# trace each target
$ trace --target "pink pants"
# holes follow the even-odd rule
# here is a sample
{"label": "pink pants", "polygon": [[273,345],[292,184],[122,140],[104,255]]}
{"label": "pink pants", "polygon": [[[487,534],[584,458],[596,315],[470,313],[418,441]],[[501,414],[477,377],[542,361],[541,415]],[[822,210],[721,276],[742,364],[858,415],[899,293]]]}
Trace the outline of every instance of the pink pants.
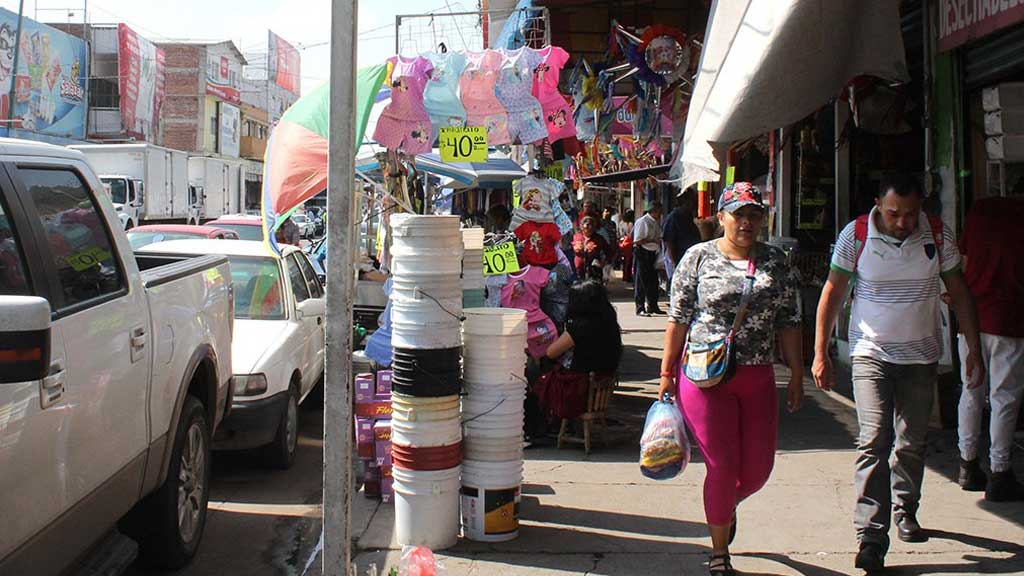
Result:
{"label": "pink pants", "polygon": [[707,470],[704,488],[704,505],[708,524],[718,526],[730,524],[736,505],[763,487],[773,468],[777,437],[778,415],[778,401],[773,367],[769,365],[739,366],[733,378],[724,384],[705,389],[697,388],[680,373],[678,401],[685,419],[703,455]]}

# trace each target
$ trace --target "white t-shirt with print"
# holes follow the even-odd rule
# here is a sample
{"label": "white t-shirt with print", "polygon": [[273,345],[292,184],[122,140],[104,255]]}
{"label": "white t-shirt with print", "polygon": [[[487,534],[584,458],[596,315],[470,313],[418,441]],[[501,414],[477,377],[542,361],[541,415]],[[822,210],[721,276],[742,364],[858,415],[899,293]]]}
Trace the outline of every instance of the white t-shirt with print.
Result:
{"label": "white t-shirt with print", "polygon": [[[849,334],[851,357],[869,357],[889,363],[918,365],[937,363],[943,354],[939,297],[942,290],[941,274],[959,269],[961,259],[952,230],[944,224],[942,253],[940,258],[927,215],[921,211],[916,231],[901,243],[882,234],[874,224],[878,208],[873,208],[869,220],[867,237],[857,266]],[[855,238],[855,222],[851,222],[840,233],[832,259],[832,269],[852,275],[857,254]]]}

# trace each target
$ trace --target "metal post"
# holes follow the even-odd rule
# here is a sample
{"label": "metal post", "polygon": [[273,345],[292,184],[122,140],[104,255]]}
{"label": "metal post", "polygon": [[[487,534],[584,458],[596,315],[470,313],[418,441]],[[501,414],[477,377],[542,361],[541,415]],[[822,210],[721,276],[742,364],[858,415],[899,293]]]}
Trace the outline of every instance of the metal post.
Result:
{"label": "metal post", "polygon": [[352,443],[351,438],[352,414],[351,405],[352,383],[352,318],[354,283],[354,263],[355,195],[353,191],[355,151],[355,121],[358,0],[332,0],[331,66],[330,87],[330,132],[328,170],[328,214],[327,241],[332,254],[327,271],[326,313],[327,323],[324,424],[323,512],[324,520],[323,576],[347,576],[351,558]]}
{"label": "metal post", "polygon": [[22,31],[24,0],[19,1],[18,17],[14,52],[10,82],[7,124],[7,137],[13,137],[12,131],[13,127],[14,108],[16,99],[16,88],[20,51],[20,42]]}

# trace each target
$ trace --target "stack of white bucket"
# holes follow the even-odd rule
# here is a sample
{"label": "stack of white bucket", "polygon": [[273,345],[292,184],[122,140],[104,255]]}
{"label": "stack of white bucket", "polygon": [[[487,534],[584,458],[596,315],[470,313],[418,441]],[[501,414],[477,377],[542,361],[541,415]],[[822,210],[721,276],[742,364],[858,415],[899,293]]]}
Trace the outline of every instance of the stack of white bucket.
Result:
{"label": "stack of white bucket", "polygon": [[511,540],[518,536],[518,514],[523,465],[523,429],[526,382],[525,378],[527,323],[525,311],[513,309],[466,308],[463,329],[463,364],[464,394],[462,402],[463,443],[464,455],[462,474],[462,518],[463,536],[473,540],[491,542]]}
{"label": "stack of white bucket", "polygon": [[[393,290],[391,294],[393,341],[397,362],[399,352],[416,359],[410,369],[415,375],[400,388],[397,376],[394,382],[392,433],[393,445],[396,537],[400,545],[425,546],[436,551],[453,546],[459,535],[460,444],[462,435],[459,423],[459,378],[440,383],[432,372],[420,374],[416,366],[434,356],[457,356],[461,341],[460,322],[463,311],[461,274],[463,250],[458,217],[406,215],[391,217],[394,242],[392,252]],[[444,394],[437,394],[439,385]]]}
{"label": "stack of white bucket", "polygon": [[485,287],[483,270],[484,228],[468,228],[462,230],[462,238],[464,250],[462,283],[463,295],[463,306],[467,308],[476,307],[483,307],[485,303]]}

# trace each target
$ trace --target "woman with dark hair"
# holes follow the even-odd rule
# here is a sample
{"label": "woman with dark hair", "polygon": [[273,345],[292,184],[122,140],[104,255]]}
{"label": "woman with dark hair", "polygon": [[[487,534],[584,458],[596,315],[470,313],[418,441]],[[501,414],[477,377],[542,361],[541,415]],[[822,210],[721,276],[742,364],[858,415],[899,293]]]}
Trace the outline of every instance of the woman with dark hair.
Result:
{"label": "woman with dark hair", "polygon": [[623,281],[627,283],[633,283],[633,230],[635,219],[635,212],[631,209],[627,209],[623,214],[618,226],[618,235],[620,239],[619,246],[622,263]]}
{"label": "woman with dark hair", "polygon": [[542,407],[556,416],[567,419],[575,418],[586,410],[588,379],[591,372],[601,375],[611,375],[617,372],[622,353],[622,340],[616,312],[609,300],[605,286],[597,279],[590,279],[573,285],[570,289],[565,331],[547,348],[547,358],[558,362],[554,370],[541,377],[534,386],[534,391]]}
{"label": "woman with dark hair", "polygon": [[585,279],[592,278],[598,280],[603,280],[603,268],[611,260],[613,253],[609,244],[598,232],[600,224],[596,217],[588,215],[582,218],[580,224],[581,230],[575,236],[573,242],[573,249],[575,257],[575,266],[578,277]]}

